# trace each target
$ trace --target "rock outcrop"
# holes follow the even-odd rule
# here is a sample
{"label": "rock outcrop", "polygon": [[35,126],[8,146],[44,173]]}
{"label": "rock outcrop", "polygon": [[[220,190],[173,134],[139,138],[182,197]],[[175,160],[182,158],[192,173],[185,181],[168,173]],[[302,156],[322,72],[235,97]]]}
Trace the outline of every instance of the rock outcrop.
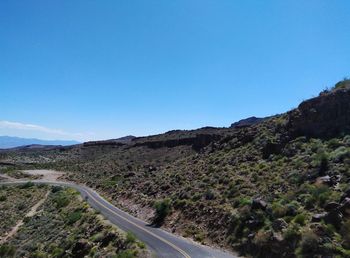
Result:
{"label": "rock outcrop", "polygon": [[350,133],[350,81],[346,80],[337,84],[333,90],[321,93],[318,97],[302,102],[297,109],[290,112],[289,115],[289,122],[288,127],[294,136],[303,136],[325,138],[330,138],[345,133]]}

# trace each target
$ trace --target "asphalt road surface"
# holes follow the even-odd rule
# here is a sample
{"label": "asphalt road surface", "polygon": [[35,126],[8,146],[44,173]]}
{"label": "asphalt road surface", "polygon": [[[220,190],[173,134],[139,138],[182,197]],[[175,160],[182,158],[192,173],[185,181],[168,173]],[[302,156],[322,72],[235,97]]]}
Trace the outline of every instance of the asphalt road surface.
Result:
{"label": "asphalt road surface", "polygon": [[[156,257],[163,258],[184,258],[205,258],[209,257],[214,258],[233,258],[238,257],[229,253],[195,243],[192,241],[169,233],[159,228],[155,228],[148,225],[148,223],[136,218],[114,206],[103,198],[96,192],[92,189],[85,186],[78,185],[74,183],[56,181],[40,180],[32,180],[31,182],[38,184],[46,184],[64,186],[73,188],[79,191],[82,196],[94,209],[98,211],[107,219],[118,227],[125,231],[129,231],[135,234],[137,238],[146,244],[150,250],[154,253]],[[9,184],[22,184],[29,181],[10,181],[0,182],[0,185]]]}

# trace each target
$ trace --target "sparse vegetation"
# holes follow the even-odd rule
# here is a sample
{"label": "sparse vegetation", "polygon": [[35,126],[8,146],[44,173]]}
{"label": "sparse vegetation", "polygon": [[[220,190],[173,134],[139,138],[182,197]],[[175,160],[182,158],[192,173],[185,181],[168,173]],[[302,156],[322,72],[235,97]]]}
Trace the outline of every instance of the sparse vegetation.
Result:
{"label": "sparse vegetation", "polygon": [[[305,101],[297,108],[287,113],[268,118],[250,126],[226,128],[206,128],[190,131],[173,131],[159,135],[137,138],[122,144],[93,143],[89,145],[47,150],[19,150],[2,154],[5,160],[20,164],[22,158],[34,163],[27,168],[51,168],[72,172],[67,174],[67,179],[85,183],[109,197],[116,205],[147,219],[157,225],[162,225],[204,243],[214,242],[239,251],[243,255],[261,257],[310,257],[310,252],[321,257],[349,257],[350,249],[348,229],[350,192],[347,187],[350,180],[350,127],[349,123],[350,101],[350,80],[344,80],[318,97]],[[57,192],[55,207],[63,210],[72,205]],[[73,224],[84,219],[84,215]]]}
{"label": "sparse vegetation", "polygon": [[[47,201],[43,205],[41,212],[32,217],[27,217],[21,229],[4,244],[0,246],[0,257],[81,257],[86,255],[90,257],[146,257],[147,253],[135,237],[131,233],[125,234],[117,229],[104,223],[80,198],[74,190],[62,188],[53,187]],[[16,187],[5,187],[1,189],[1,194],[7,194],[8,197],[12,193],[20,191],[21,194],[26,195],[25,191],[31,191],[31,195],[38,201],[43,192],[47,191],[50,187],[41,187],[31,186],[30,188]],[[15,210],[11,210],[10,217],[15,217]],[[12,198],[13,202],[21,198],[17,193],[16,198]],[[68,202],[64,201],[62,206],[62,200],[71,200]],[[7,203],[4,205],[11,205]]]}

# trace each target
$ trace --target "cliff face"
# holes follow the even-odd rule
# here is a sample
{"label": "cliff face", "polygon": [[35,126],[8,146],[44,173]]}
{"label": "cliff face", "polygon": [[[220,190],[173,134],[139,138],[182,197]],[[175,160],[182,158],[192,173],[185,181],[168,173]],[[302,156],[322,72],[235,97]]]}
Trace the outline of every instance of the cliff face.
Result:
{"label": "cliff face", "polygon": [[294,136],[300,136],[302,135],[310,137],[329,138],[339,135],[349,133],[350,131],[350,81],[344,81],[337,89],[337,87],[329,92],[325,92],[321,94],[318,97],[302,102],[297,109],[290,112],[289,115],[289,122],[288,127]]}

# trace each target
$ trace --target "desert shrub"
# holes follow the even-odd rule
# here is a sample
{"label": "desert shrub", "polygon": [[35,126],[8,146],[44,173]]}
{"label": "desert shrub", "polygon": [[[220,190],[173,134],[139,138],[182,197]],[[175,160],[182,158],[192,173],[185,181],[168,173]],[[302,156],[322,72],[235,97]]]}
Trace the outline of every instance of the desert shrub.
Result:
{"label": "desert shrub", "polygon": [[142,249],[146,249],[146,247],[145,243],[141,242],[137,242],[137,246]]}
{"label": "desert shrub", "polygon": [[272,208],[272,212],[273,216],[277,218],[282,217],[283,217],[287,214],[287,210],[289,208],[285,205],[283,205],[279,202],[274,202],[271,207]]}
{"label": "desert shrub", "polygon": [[57,247],[52,251],[52,257],[62,257],[65,251],[64,250],[64,249]]}
{"label": "desert shrub", "polygon": [[1,195],[0,198],[0,202],[6,201],[7,197],[5,195]]}
{"label": "desert shrub", "polygon": [[341,229],[341,233],[343,241],[343,246],[348,249],[350,249],[350,220],[347,220],[343,225]]}
{"label": "desert shrub", "polygon": [[64,187],[59,186],[52,186],[51,190],[53,194],[54,193],[58,192],[64,189],[62,188]]}
{"label": "desert shrub", "polygon": [[350,80],[348,78],[344,78],[343,80],[338,82],[338,83],[335,84],[334,89],[345,89],[347,86],[348,85],[350,84]]}
{"label": "desert shrub", "polygon": [[4,244],[5,245],[0,245],[0,257],[12,257],[14,256],[16,251],[15,247],[10,245]]}
{"label": "desert shrub", "polygon": [[299,240],[301,236],[300,227],[299,225],[293,223],[285,231],[283,236],[286,241],[290,243],[295,247],[296,244]]}
{"label": "desert shrub", "polygon": [[176,199],[174,203],[174,207],[177,209],[180,209],[186,206],[187,202],[186,200],[182,199]]}
{"label": "desert shrub", "polygon": [[136,242],[136,236],[131,232],[127,232],[126,239],[126,241],[125,239],[126,244],[132,244]]}
{"label": "desert shrub", "polygon": [[271,232],[263,231],[265,230],[261,230],[257,232],[255,236],[253,241],[256,245],[261,246],[265,245],[269,241],[271,236]]}
{"label": "desert shrub", "polygon": [[331,159],[335,161],[336,162],[341,162],[346,158],[350,157],[350,153],[349,149],[343,146],[341,147],[340,147],[335,150],[331,153]]}
{"label": "desert shrub", "polygon": [[31,219],[31,217],[26,217],[28,216],[24,217],[23,221],[24,223],[28,223]]}
{"label": "desert shrub", "polygon": [[271,253],[270,243],[271,235],[271,231],[267,231],[261,230],[257,232],[253,240],[254,246],[255,244],[254,250],[255,248],[254,252],[256,257],[268,257]]}
{"label": "desert shrub", "polygon": [[319,185],[321,186],[317,186],[312,190],[312,194],[315,200],[316,200],[320,207],[324,207],[323,206],[327,200],[328,201],[332,194],[329,187],[325,185]]}
{"label": "desert shrub", "polygon": [[329,199],[330,197],[330,193],[328,192],[322,192],[324,193],[320,193],[318,197],[318,202],[320,207],[323,207]]}
{"label": "desert shrub", "polygon": [[301,172],[297,171],[293,171],[289,173],[288,178],[289,182],[293,184],[300,185],[303,181],[303,176]]}
{"label": "desert shrub", "polygon": [[314,156],[313,154],[313,159],[312,164],[314,167],[318,167],[320,176],[321,175],[323,175],[328,171],[329,167],[329,162],[330,156],[327,152],[322,149],[321,148]]}
{"label": "desert shrub", "polygon": [[47,256],[45,252],[37,250],[37,251],[34,252],[30,254],[30,258],[46,258]]}
{"label": "desert shrub", "polygon": [[185,229],[184,234],[185,232],[184,236],[186,237],[190,237],[194,239],[195,241],[202,242],[204,240],[205,236],[203,232],[197,226],[193,225],[190,225]]}
{"label": "desert shrub", "polygon": [[310,231],[307,231],[303,233],[302,238],[300,244],[300,249],[297,251],[302,255],[308,255],[312,254],[313,255],[317,253],[319,243],[319,238],[314,232]]}
{"label": "desert shrub", "polygon": [[155,202],[154,206],[155,210],[155,216],[153,220],[153,224],[158,226],[162,224],[169,213],[170,213],[171,209],[171,200],[168,198],[165,199],[160,201]]}
{"label": "desert shrub", "polygon": [[23,202],[22,202],[18,204],[17,207],[18,210],[24,210],[26,208],[26,204]]}
{"label": "desert shrub", "polygon": [[305,225],[306,219],[307,219],[306,215],[301,213],[301,214],[296,215],[294,218],[294,222],[302,226]]}
{"label": "desert shrub", "polygon": [[318,153],[323,151],[323,145],[321,140],[319,139],[310,139],[310,142],[309,143],[305,143],[304,146],[308,146],[313,153]]}
{"label": "desert shrub", "polygon": [[[328,234],[326,235],[333,236],[336,231],[336,227],[335,229],[334,225],[330,224],[327,224],[321,223],[324,224],[324,228],[326,233]],[[349,229],[350,231],[350,228]]]}
{"label": "desert shrub", "polygon": [[239,201],[239,206],[241,207],[246,206],[250,206],[252,203],[252,199],[248,198],[240,198]]}
{"label": "desert shrub", "polygon": [[90,238],[91,241],[96,242],[100,242],[105,236],[106,235],[102,232],[98,232],[100,233],[97,233]]}
{"label": "desert shrub", "polygon": [[73,212],[68,214],[67,219],[67,223],[70,225],[74,224],[76,222],[81,219],[82,215],[82,212],[80,211],[75,211]]}
{"label": "desert shrub", "polygon": [[328,141],[328,147],[332,149],[334,149],[339,147],[343,144],[342,143],[339,139],[335,138],[334,138]]}
{"label": "desert shrub", "polygon": [[343,143],[347,146],[350,147],[350,135],[346,135],[343,139]]}
{"label": "desert shrub", "polygon": [[68,197],[65,193],[61,192],[53,198],[53,200],[56,206],[56,208],[62,208],[67,206],[70,202],[69,198]]}
{"label": "desert shrub", "polygon": [[29,181],[30,182],[26,182],[26,183],[21,185],[20,188],[22,189],[26,189],[34,186],[34,183]]}
{"label": "desert shrub", "polygon": [[205,192],[204,198],[205,197],[206,200],[211,200],[215,199],[215,195],[213,191],[209,189]]}
{"label": "desert shrub", "polygon": [[135,258],[136,256],[135,252],[130,250],[124,250],[126,251],[122,251],[117,254],[116,258]]}
{"label": "desert shrub", "polygon": [[230,183],[229,188],[227,194],[228,197],[231,198],[235,197],[239,192],[239,186],[235,183]]}

